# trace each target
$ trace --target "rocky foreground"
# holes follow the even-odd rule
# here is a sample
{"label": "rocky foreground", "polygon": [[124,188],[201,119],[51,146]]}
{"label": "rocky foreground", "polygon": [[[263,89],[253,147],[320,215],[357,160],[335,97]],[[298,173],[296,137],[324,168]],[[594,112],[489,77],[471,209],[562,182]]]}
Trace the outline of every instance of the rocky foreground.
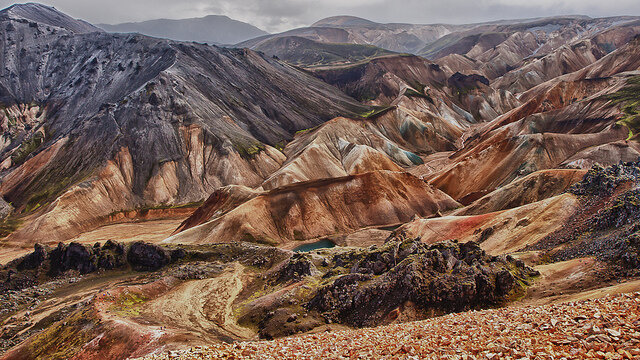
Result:
{"label": "rocky foreground", "polygon": [[640,359],[640,292],[576,302],[538,306],[514,307],[452,314],[428,320],[366,329],[319,333],[268,341],[213,345],[207,348],[193,348],[189,350],[149,356],[146,360],[181,359],[274,359],[392,358],[415,359],[421,358],[438,359],[553,359],[572,358],[629,359]]}

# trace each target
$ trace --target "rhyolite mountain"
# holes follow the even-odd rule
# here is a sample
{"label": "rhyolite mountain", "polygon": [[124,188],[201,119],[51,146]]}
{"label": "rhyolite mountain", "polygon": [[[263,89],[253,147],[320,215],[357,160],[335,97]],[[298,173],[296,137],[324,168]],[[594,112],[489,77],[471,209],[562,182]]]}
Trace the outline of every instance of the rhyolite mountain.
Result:
{"label": "rhyolite mountain", "polygon": [[0,72],[0,102],[2,106],[2,181],[0,185],[2,196],[16,208],[16,212],[35,216],[38,221],[29,221],[14,237],[41,241],[44,235],[62,239],[114,212],[145,206],[174,205],[200,201],[217,187],[229,184],[257,186],[286,159],[277,148],[291,139],[296,131],[316,126],[338,115],[356,116],[368,110],[335,88],[291,66],[246,49],[228,49],[192,43],[175,42],[133,34],[109,34],[87,24],[67,17],[46,6],[28,4],[15,6],[0,12],[0,58],[3,66]]}
{"label": "rhyolite mountain", "polygon": [[[0,344],[1,359],[126,359],[224,341],[268,339],[296,334],[404,322],[462,311],[513,304],[520,307],[640,290],[640,191],[640,30],[637,17],[595,18],[572,16],[463,25],[383,25],[352,17],[330,17],[304,29],[256,39],[249,49],[234,49],[127,34],[112,34],[38,4],[16,5],[0,12],[0,237]],[[548,319],[539,323],[544,332],[560,329]],[[404,54],[410,48],[433,58]]]}
{"label": "rhyolite mountain", "polygon": [[138,33],[150,36],[180,41],[189,41],[202,42],[212,44],[233,44],[268,34],[268,33],[252,25],[220,15],[209,15],[204,17],[184,19],[157,19],[138,22],[132,22],[116,24],[98,24],[97,26],[109,32],[120,33]]}
{"label": "rhyolite mountain", "polygon": [[496,81],[496,86],[515,92],[524,91],[547,80],[578,70],[624,45],[638,33],[640,22],[638,17],[589,18],[585,17],[552,17],[516,24],[496,24],[482,25],[472,29],[447,35],[428,45],[418,53],[436,61],[441,65],[454,69],[460,67],[464,73],[476,73]]}

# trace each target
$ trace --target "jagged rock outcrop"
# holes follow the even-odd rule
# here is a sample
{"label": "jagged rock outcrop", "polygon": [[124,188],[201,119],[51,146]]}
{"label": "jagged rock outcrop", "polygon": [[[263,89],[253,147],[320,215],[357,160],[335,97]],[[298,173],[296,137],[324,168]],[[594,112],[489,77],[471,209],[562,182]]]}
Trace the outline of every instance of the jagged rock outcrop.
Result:
{"label": "jagged rock outcrop", "polygon": [[640,170],[637,163],[631,162],[622,163],[604,168],[599,165],[594,165],[585,175],[581,181],[572,186],[569,190],[572,193],[578,195],[610,195],[621,183],[630,182],[634,183],[640,181]]}
{"label": "jagged rock outcrop", "polygon": [[309,284],[320,282],[319,286],[312,288],[304,284],[300,291],[291,290],[293,302],[275,301],[265,308],[260,298],[247,305],[247,313],[243,316],[245,321],[261,317],[259,324],[261,337],[271,338],[306,330],[324,322],[336,322],[360,327],[376,325],[393,321],[406,309],[409,317],[423,318],[439,314],[501,304],[522,291],[530,278],[538,274],[520,262],[510,258],[501,258],[489,256],[474,243],[461,244],[449,242],[429,246],[416,239],[397,238],[390,241],[383,246],[366,249],[348,249],[332,251],[315,256],[301,255],[292,257],[278,274],[277,281],[283,286],[298,282]]}
{"label": "jagged rock outcrop", "polygon": [[158,270],[185,257],[187,253],[182,249],[168,249],[156,245],[139,242],[128,244],[117,243],[110,240],[101,245],[97,243],[93,246],[84,245],[73,242],[69,244],[60,243],[54,248],[38,244],[34,244],[34,251],[3,266],[0,270],[0,287],[3,291],[12,290],[19,290],[48,281],[52,278],[59,277],[69,273],[82,275],[93,273],[100,270],[106,270],[121,269],[128,266],[138,271],[153,271]]}
{"label": "jagged rock outcrop", "polygon": [[640,180],[640,162],[622,163],[605,168],[596,165],[587,173],[582,181],[574,185],[569,191],[580,197],[581,206],[563,228],[557,230],[529,248],[547,251],[548,255],[556,260],[565,260],[590,256],[609,263],[624,276],[634,276],[640,273],[640,191],[638,187]]}

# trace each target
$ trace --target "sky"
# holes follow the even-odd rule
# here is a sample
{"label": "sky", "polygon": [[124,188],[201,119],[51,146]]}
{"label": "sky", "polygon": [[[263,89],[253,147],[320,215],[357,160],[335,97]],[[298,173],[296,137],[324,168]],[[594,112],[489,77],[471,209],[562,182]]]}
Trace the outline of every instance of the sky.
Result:
{"label": "sky", "polygon": [[[176,0],[43,0],[39,2],[52,6],[74,17],[83,19],[95,24],[100,23],[116,23],[164,18],[175,19],[206,16],[211,14],[228,16],[234,19],[246,22],[272,33],[309,25],[322,18],[337,15],[353,15],[379,22],[432,23],[469,23],[505,19],[514,19],[558,15],[586,15],[594,17],[621,15],[640,15],[640,0],[434,0]],[[0,8],[4,8],[16,2],[0,0]]]}

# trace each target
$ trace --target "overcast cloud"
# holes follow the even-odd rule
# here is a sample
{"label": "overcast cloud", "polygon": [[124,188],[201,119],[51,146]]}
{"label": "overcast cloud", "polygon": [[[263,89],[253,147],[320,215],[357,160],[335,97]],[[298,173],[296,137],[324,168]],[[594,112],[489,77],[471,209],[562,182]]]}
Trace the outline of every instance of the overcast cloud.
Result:
{"label": "overcast cloud", "polygon": [[[199,17],[211,14],[227,15],[232,18],[250,23],[270,32],[277,32],[308,25],[322,18],[335,15],[353,15],[380,22],[437,23],[465,23],[504,19],[525,18],[555,15],[580,14],[595,17],[619,15],[640,15],[640,0],[634,0],[434,0],[250,0],[60,0],[43,0],[42,3],[54,6],[58,9],[71,15],[95,23],[116,23],[163,18],[180,18]],[[0,8],[8,7],[15,2],[0,0]]]}

